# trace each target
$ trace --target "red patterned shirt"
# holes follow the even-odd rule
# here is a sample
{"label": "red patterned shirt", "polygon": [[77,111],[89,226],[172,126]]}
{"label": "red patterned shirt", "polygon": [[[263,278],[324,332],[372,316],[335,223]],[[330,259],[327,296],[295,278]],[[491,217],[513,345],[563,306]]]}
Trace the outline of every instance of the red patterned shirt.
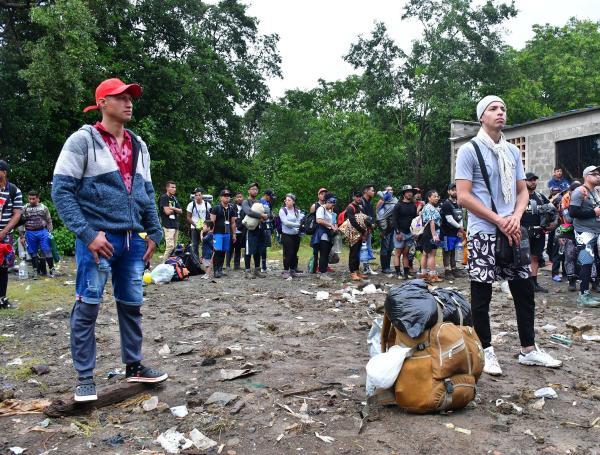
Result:
{"label": "red patterned shirt", "polygon": [[108,147],[116,163],[126,188],[129,193],[131,193],[133,172],[133,153],[132,140],[130,135],[125,129],[124,134],[124,140],[122,145],[120,148],[116,138],[112,133],[108,132],[100,122],[97,122],[94,126],[100,133]]}

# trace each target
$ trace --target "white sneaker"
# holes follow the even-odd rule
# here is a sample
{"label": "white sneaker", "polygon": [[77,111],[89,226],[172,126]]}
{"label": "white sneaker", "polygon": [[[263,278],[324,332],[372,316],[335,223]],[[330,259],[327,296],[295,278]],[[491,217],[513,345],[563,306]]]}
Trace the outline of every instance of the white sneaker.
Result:
{"label": "white sneaker", "polygon": [[378,272],[376,272],[369,266],[365,269],[364,274],[373,275],[378,275]]}
{"label": "white sneaker", "polygon": [[543,350],[539,348],[536,343],[534,350],[530,352],[525,354],[521,353],[519,355],[519,363],[524,365],[541,366],[549,368],[558,368],[562,366],[562,361],[555,359],[549,354]]}
{"label": "white sneaker", "polygon": [[497,358],[494,351],[494,348],[491,346],[484,350],[485,361],[483,371],[488,374],[494,376],[498,376],[502,375],[502,371]]}

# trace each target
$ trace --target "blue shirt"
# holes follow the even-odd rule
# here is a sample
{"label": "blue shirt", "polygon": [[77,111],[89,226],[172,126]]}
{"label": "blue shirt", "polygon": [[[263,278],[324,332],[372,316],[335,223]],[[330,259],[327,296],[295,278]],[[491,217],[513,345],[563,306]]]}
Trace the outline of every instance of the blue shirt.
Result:
{"label": "blue shirt", "polygon": [[549,180],[547,185],[549,189],[551,189],[555,188],[559,190],[561,192],[569,188],[570,184],[568,180],[563,177],[564,178],[562,178],[558,180],[554,178],[550,180]]}
{"label": "blue shirt", "polygon": [[205,235],[204,236],[202,242],[202,257],[205,259],[211,259],[213,254],[213,238],[214,238],[213,234],[209,232]]}

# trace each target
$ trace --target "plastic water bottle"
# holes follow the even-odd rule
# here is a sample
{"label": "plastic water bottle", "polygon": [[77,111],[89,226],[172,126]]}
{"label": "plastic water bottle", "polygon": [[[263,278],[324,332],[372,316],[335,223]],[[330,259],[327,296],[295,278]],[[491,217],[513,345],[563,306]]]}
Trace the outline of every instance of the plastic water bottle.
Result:
{"label": "plastic water bottle", "polygon": [[18,276],[20,280],[24,280],[28,279],[28,270],[26,261],[22,260],[21,260],[18,267]]}

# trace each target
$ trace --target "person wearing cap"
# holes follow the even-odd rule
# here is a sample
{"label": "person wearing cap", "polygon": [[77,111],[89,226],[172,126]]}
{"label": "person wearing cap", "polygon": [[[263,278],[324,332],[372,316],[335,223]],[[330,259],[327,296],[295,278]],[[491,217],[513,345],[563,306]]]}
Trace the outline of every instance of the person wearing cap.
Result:
{"label": "person wearing cap", "polygon": [[187,221],[190,226],[190,234],[192,246],[192,250],[198,258],[199,251],[200,239],[203,223],[210,217],[211,204],[203,199],[203,190],[200,186],[194,189],[194,196],[191,202],[187,205],[186,210]]}
{"label": "person wearing cap", "polygon": [[556,189],[558,193],[568,189],[570,185],[569,180],[564,177],[562,168],[560,166],[556,166],[553,171],[553,177],[549,180],[547,185],[550,190]]}
{"label": "person wearing cap", "polygon": [[9,309],[11,305],[7,297],[7,293],[9,269],[14,267],[14,263],[15,255],[13,249],[13,237],[12,232],[19,222],[21,218],[23,207],[23,203],[21,190],[14,184],[8,180],[9,166],[5,160],[0,160],[0,249],[0,309]]}
{"label": "person wearing cap", "polygon": [[[245,229],[245,236],[246,238],[244,263],[245,261],[245,273],[247,278],[255,277],[264,278],[267,276],[261,270],[261,257],[264,250],[266,250],[265,223],[268,219],[268,214],[264,213],[259,213],[251,209],[253,204],[257,202],[257,198],[259,190],[259,183],[253,182],[248,187],[248,198],[242,202],[242,209],[244,216],[260,220],[255,230]],[[254,260],[254,273],[251,275],[250,262],[252,256]]]}
{"label": "person wearing cap", "polygon": [[440,212],[441,218],[441,230],[443,237],[443,255],[444,275],[445,279],[458,278],[462,276],[456,265],[456,249],[465,233],[462,227],[462,208],[458,205],[456,187],[456,183],[450,183],[448,187],[448,198],[442,203]]}
{"label": "person wearing cap", "polygon": [[178,216],[182,214],[182,209],[176,195],[176,183],[172,181],[167,181],[165,188],[165,193],[160,196],[158,203],[160,210],[161,220],[163,227],[165,242],[165,250],[161,258],[163,262],[171,256],[178,243],[179,225]]}
{"label": "person wearing cap", "polygon": [[395,272],[391,268],[391,262],[394,249],[394,245],[393,240],[394,236],[391,218],[394,208],[398,202],[398,198],[394,197],[393,187],[390,185],[386,185],[385,190],[377,193],[380,198],[376,205],[377,224],[380,230],[381,245],[380,252],[380,261],[382,274],[391,274]]}
{"label": "person wearing cap", "polygon": [[231,196],[231,192],[227,189],[223,189],[220,193],[220,203],[211,209],[210,214],[210,218],[214,225],[213,233],[214,239],[214,250],[213,263],[214,277],[217,278],[224,276],[223,269],[226,253],[230,250],[231,243],[236,241],[236,218],[237,210],[230,204]]}
{"label": "person wearing cap", "polygon": [[574,233],[573,220],[569,213],[569,209],[572,192],[581,185],[581,182],[574,180],[568,189],[560,193],[560,200],[557,200],[560,224],[556,231],[556,237],[558,266],[555,270],[555,265],[553,261],[553,275],[559,274],[560,268],[560,262],[562,259],[563,269],[568,281],[568,290],[574,293],[577,289],[576,284],[578,276],[576,271],[577,253],[577,246]]}
{"label": "person wearing cap", "polygon": [[590,165],[583,170],[583,184],[574,190],[571,194],[569,208],[569,215],[573,219],[574,233],[579,250],[578,261],[581,266],[579,276],[580,280],[580,292],[577,299],[578,306],[587,307],[600,307],[600,299],[591,295],[589,290],[592,273],[592,267],[598,255],[598,238],[600,234],[600,195],[596,188],[600,185],[600,166]]}
{"label": "person wearing cap", "polygon": [[274,223],[272,205],[276,198],[274,190],[269,188],[263,192],[263,197],[258,201],[264,205],[265,211],[263,212],[267,215],[267,219],[263,222],[264,226],[265,248],[262,249],[261,254],[261,272],[266,275],[267,269],[267,248],[272,247],[272,233],[274,229]]}
{"label": "person wearing cap", "polygon": [[[325,187],[321,187],[318,191],[317,195],[318,197],[317,201],[311,205],[310,209],[310,213],[316,213],[318,208],[325,205],[325,195],[329,192]],[[312,270],[308,271],[311,273],[318,273],[319,255],[319,244],[313,246],[313,261]],[[334,271],[329,266],[327,272]]]}
{"label": "person wearing cap", "polygon": [[325,204],[319,207],[316,212],[316,219],[317,227],[311,238],[311,246],[317,246],[319,250],[319,278],[323,280],[332,280],[327,274],[329,254],[333,245],[333,238],[337,233],[336,214],[332,211],[338,200],[333,193],[327,192],[324,198]]}
{"label": "person wearing cap", "polygon": [[360,253],[363,241],[365,241],[369,231],[359,223],[356,217],[357,214],[364,213],[364,210],[362,204],[362,191],[356,190],[352,192],[353,199],[352,201],[345,210],[345,219],[349,220],[349,223],[361,234],[362,238],[350,245],[348,261],[350,276],[352,281],[359,281],[367,277],[360,272]]}
{"label": "person wearing cap", "polygon": [[279,211],[278,215],[281,222],[281,236],[283,252],[283,263],[284,269],[282,273],[282,278],[286,279],[290,277],[296,277],[298,273],[298,254],[300,243],[300,227],[303,216],[296,206],[296,196],[291,193],[287,193],[284,200],[284,205]]}
{"label": "person wearing cap", "polygon": [[537,278],[540,260],[543,260],[543,252],[545,245],[546,237],[544,229],[541,226],[541,216],[538,210],[540,206],[551,203],[547,197],[536,191],[537,187],[538,176],[531,172],[527,172],[525,176],[526,184],[529,196],[529,201],[521,220],[521,224],[527,228],[529,239],[531,258],[531,271],[530,275],[535,292],[540,293],[546,293],[549,291],[538,284]]}
{"label": "person wearing cap", "polygon": [[414,243],[414,239],[410,229],[412,221],[417,215],[417,207],[413,200],[414,196],[414,188],[410,185],[404,185],[401,189],[401,199],[394,208],[392,215],[392,224],[394,228],[394,246],[395,250],[394,265],[397,279],[413,279],[410,273],[409,256],[409,252]]}
{"label": "person wearing cap", "polygon": [[[507,142],[502,132],[506,122],[506,105],[502,99],[496,96],[485,96],[476,106],[477,119],[481,126],[475,138],[460,147],[457,156],[455,176],[458,204],[468,210],[468,270],[471,283],[471,304],[474,327],[484,349],[484,373],[501,376],[502,372],[492,344],[489,309],[492,295],[492,285],[495,280],[507,280],[513,297],[521,348],[518,357],[518,362],[523,365],[535,365],[555,368],[563,364],[538,347],[535,340],[535,304],[533,283],[529,276],[530,266],[517,266],[501,267],[496,265],[495,248],[498,229],[513,242],[521,243],[521,218],[528,204],[529,198],[520,153],[516,146]],[[490,180],[491,194],[487,187],[481,171],[475,145],[480,151]]]}
{"label": "person wearing cap", "polygon": [[94,125],[84,125],[67,139],[56,163],[52,185],[52,197],[62,221],[77,236],[75,249],[77,270],[76,285],[76,299],[70,317],[70,338],[72,361],[78,376],[75,392],[75,401],[91,401],[97,398],[93,375],[96,364],[95,325],[107,280],[112,270],[113,295],[116,302],[121,343],[121,357],[126,366],[126,382],[157,383],[166,380],[167,374],[142,365],[142,321],[141,306],[143,302],[142,280],[145,264],[151,257],[162,236],[150,171],[150,156],[146,145],[140,137],[124,127],[131,120],[133,108],[132,99],[141,96],[142,88],[136,84],[125,84],[118,79],[107,79],[96,88],[96,104],[85,110],[100,110],[103,119]]}

